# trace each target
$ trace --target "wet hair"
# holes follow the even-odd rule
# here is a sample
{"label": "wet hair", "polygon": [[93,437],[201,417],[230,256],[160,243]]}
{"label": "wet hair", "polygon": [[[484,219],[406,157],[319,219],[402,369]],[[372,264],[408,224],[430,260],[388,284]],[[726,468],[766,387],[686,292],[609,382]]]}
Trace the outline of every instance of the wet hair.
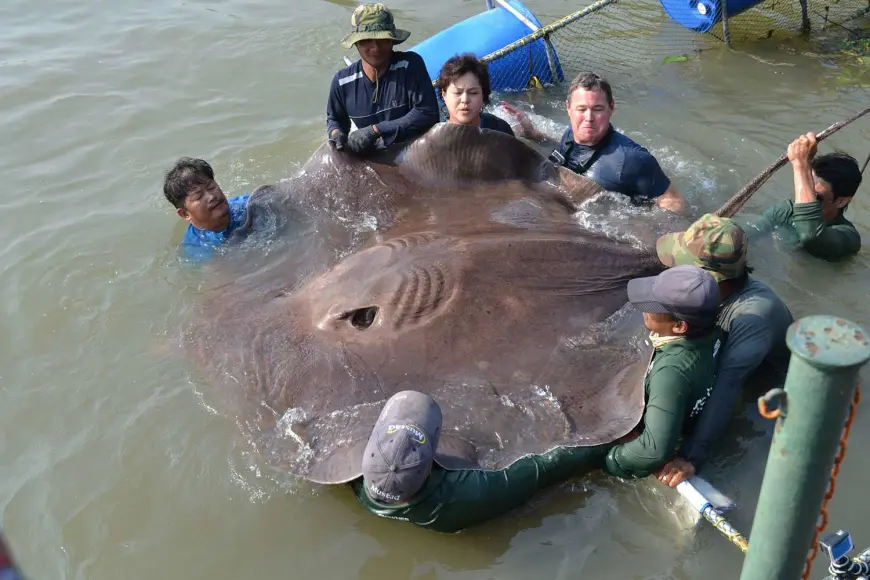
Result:
{"label": "wet hair", "polygon": [[212,167],[205,160],[187,157],[183,157],[178,159],[173,168],[166,173],[163,190],[167,200],[177,208],[184,208],[184,202],[190,191],[198,185],[204,185],[214,180],[214,173]]}
{"label": "wet hair", "polygon": [[604,93],[610,106],[614,104],[611,86],[608,81],[599,75],[593,72],[585,72],[580,74],[573,80],[569,86],[567,99],[569,103],[575,91],[580,88],[588,91],[599,90]]}
{"label": "wet hair", "polygon": [[478,79],[480,83],[483,96],[483,101],[484,105],[490,104],[491,85],[487,65],[476,58],[475,54],[469,53],[463,53],[465,54],[453,56],[445,62],[435,83],[435,86],[439,92],[445,92],[451,83],[462,76],[468,73],[473,73]]}
{"label": "wet hair", "polygon": [[835,152],[815,157],[811,163],[812,169],[818,178],[830,185],[834,198],[853,197],[862,181],[862,176],[856,159],[844,152]]}

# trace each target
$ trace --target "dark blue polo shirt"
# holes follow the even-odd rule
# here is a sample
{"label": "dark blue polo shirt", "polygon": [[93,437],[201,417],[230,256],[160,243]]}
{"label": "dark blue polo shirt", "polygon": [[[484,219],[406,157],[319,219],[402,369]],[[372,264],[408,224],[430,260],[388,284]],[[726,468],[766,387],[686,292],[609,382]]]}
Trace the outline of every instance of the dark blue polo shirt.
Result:
{"label": "dark blue polo shirt", "polygon": [[482,128],[505,133],[511,136],[515,136],[515,135],[509,123],[495,115],[486,112],[482,112],[480,126]]}
{"label": "dark blue polo shirt", "polygon": [[593,146],[580,145],[574,142],[572,128],[568,128],[563,135],[558,148],[551,153],[550,160],[558,165],[562,165],[593,180],[606,190],[621,193],[628,196],[634,201],[651,200],[663,194],[670,185],[670,181],[653,155],[646,149],[615,129],[611,126],[609,132],[600,142]]}
{"label": "dark blue polo shirt", "polygon": [[393,51],[389,70],[375,82],[370,81],[363,71],[361,59],[337,72],[332,80],[327,108],[327,135],[337,128],[348,134],[352,119],[358,129],[376,125],[385,146],[412,139],[424,133],[439,121],[439,113],[436,95],[423,60],[417,53]]}

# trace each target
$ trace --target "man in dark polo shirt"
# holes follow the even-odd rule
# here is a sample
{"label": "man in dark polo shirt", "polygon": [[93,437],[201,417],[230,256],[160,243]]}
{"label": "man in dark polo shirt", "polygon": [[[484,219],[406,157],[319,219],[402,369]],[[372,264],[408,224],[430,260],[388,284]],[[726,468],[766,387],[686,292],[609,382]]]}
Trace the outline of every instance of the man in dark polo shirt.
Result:
{"label": "man in dark polo shirt", "polygon": [[[393,51],[393,46],[402,43],[410,36],[410,32],[395,28],[392,13],[382,3],[361,5],[355,9],[351,18],[352,31],[341,42],[347,48],[356,47],[361,59],[336,73],[332,81],[327,106],[327,131],[329,140],[339,149],[347,148],[356,155],[364,156],[377,149],[420,136],[439,121],[439,111],[436,96],[423,59],[417,53]],[[358,129],[350,134],[352,120]]]}
{"label": "man in dark polo shirt", "polygon": [[[594,73],[586,72],[575,78],[569,87],[566,105],[570,123],[549,159],[553,162],[591,179],[607,190],[627,195],[635,202],[652,201],[663,208],[680,213],[683,208],[683,198],[665,174],[654,156],[646,149],[612,127],[610,120],[615,110],[611,87],[606,80]],[[549,140],[547,136],[534,128],[523,113],[512,107],[506,107],[520,122],[518,135],[538,142]]]}

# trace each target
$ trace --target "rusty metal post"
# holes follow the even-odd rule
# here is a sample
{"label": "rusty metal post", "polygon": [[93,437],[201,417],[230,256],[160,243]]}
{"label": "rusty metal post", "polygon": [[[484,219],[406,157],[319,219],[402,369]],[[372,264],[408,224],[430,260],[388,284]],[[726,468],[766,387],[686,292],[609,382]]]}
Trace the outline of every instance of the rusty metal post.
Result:
{"label": "rusty metal post", "polygon": [[859,369],[870,359],[870,341],[864,331],[854,323],[834,316],[809,316],[796,321],[788,330],[786,340],[792,354],[766,468],[740,580],[794,580],[799,578],[805,565],[848,411],[856,388]]}

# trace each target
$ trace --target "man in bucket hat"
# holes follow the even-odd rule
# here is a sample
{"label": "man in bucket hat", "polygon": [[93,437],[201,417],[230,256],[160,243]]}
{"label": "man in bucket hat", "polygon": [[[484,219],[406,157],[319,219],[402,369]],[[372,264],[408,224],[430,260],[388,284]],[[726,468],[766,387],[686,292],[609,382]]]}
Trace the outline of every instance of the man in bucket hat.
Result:
{"label": "man in bucket hat", "polygon": [[612,475],[627,478],[639,478],[649,476],[663,467],[673,457],[682,434],[691,428],[712,390],[715,372],[715,360],[721,344],[720,333],[714,324],[720,301],[719,288],[710,273],[694,265],[685,265],[666,270],[657,276],[630,280],[627,289],[629,301],[641,312],[654,349],[644,381],[646,405],[641,423],[642,429],[638,437],[614,447],[606,454],[605,470]]}
{"label": "man in bucket hat", "polygon": [[715,442],[719,440],[730,419],[741,389],[748,376],[766,362],[773,368],[783,369],[787,364],[789,355],[784,339],[786,331],[794,319],[788,308],[772,289],[749,275],[751,268],[747,265],[748,241],[744,230],[731,219],[705,214],[684,232],[665,234],[657,240],[656,249],[660,261],[667,266],[694,265],[709,271],[718,283],[722,302],[717,317],[717,326],[724,332],[725,344],[718,360],[716,382],[696,426],[683,443],[679,453],[658,475],[661,482],[673,487],[693,474],[709,457]]}
{"label": "man in bucket hat", "polygon": [[[436,96],[423,59],[417,53],[393,51],[393,46],[404,42],[411,34],[395,27],[392,13],[385,5],[377,3],[358,5],[351,17],[351,31],[341,42],[347,48],[356,47],[361,59],[337,72],[332,80],[327,108],[327,131],[329,140],[339,150],[346,148],[362,157],[380,147],[388,147],[394,143],[410,140],[424,133],[440,120]],[[351,119],[358,129],[350,134]]]}
{"label": "man in bucket hat", "polygon": [[[456,439],[441,434],[442,412],[436,401],[426,394],[414,391],[401,391],[387,401],[373,429],[362,458],[362,476],[352,481],[351,485],[364,508],[371,513],[388,518],[406,521],[434,531],[452,533],[495,517],[527,503],[540,489],[571,479],[602,465],[603,456],[613,444],[590,447],[557,448],[541,455],[525,456],[499,472],[476,469],[447,469],[441,466],[465,454],[462,446],[457,446]],[[463,465],[471,467],[472,462],[464,460]]]}

